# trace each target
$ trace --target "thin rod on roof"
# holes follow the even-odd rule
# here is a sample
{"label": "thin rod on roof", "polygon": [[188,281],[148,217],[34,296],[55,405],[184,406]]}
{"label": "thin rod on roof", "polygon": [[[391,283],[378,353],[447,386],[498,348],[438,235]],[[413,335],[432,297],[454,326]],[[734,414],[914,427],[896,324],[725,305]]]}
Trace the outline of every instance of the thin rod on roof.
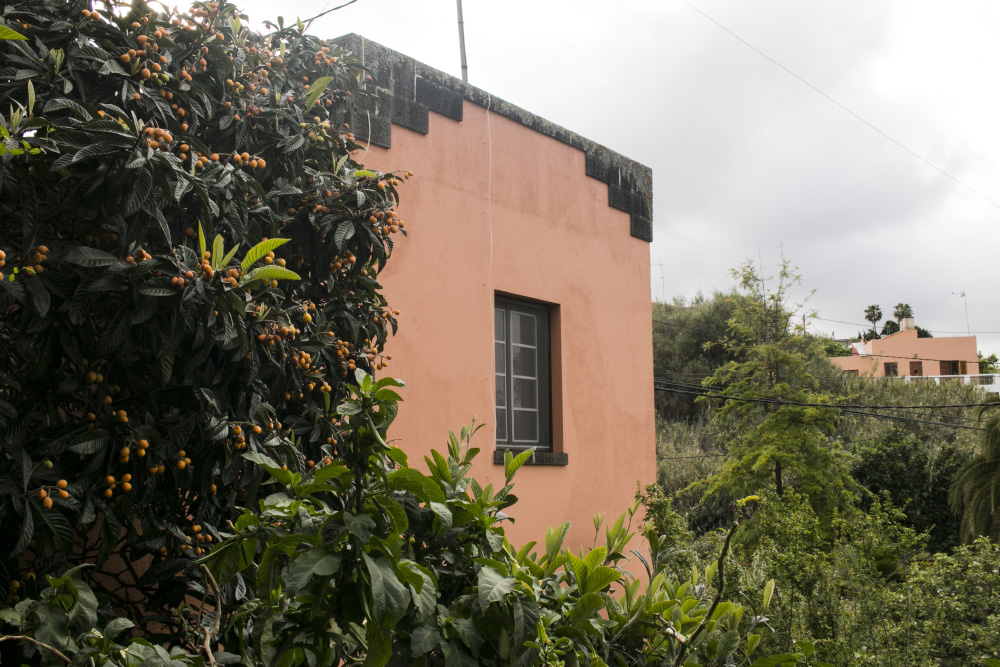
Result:
{"label": "thin rod on roof", "polygon": [[461,61],[462,81],[468,83],[468,69],[466,56],[464,32],[464,24],[462,8],[462,0],[457,0],[458,27],[459,35]]}

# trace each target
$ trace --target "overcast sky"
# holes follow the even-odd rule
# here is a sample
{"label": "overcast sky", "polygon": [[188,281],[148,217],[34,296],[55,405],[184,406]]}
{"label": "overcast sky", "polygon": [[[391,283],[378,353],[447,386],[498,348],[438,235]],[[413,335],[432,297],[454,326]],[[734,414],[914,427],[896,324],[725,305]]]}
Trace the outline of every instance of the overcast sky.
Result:
{"label": "overcast sky", "polygon": [[[969,322],[983,352],[1000,352],[1000,311],[997,307],[997,261],[1000,203],[1000,96],[996,69],[1000,59],[1000,3],[990,0],[845,0],[824,3],[796,0],[494,0],[464,0],[464,14],[470,83],[653,168],[655,240],[651,246],[652,298],[692,295],[732,286],[729,270],[758,255],[772,270],[782,253],[802,270],[804,292],[815,289],[810,305],[823,320],[812,320],[811,329],[844,336],[854,335],[863,323],[864,307],[877,302],[888,317],[897,301],[911,304],[918,324],[941,335],[966,331],[965,304],[955,293],[967,292]],[[328,38],[354,32],[460,77],[455,0],[360,0],[315,22],[311,32]],[[250,19],[308,17],[345,0],[299,0],[283,3],[243,0]]]}

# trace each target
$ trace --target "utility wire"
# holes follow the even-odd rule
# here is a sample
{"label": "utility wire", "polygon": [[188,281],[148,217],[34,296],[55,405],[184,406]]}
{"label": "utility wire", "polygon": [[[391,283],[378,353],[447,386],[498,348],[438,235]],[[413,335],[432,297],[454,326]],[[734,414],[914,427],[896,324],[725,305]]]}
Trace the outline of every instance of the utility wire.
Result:
{"label": "utility wire", "polygon": [[[810,403],[809,406],[826,407],[841,409],[848,409],[852,408],[878,410],[889,410],[899,412],[906,412],[917,417],[925,414],[920,410],[949,407],[953,408],[974,407],[973,405],[963,406],[899,406],[877,405],[835,404]],[[705,388],[692,385],[687,385],[675,383],[668,383],[674,386],[692,389],[691,394],[707,398],[723,400],[730,397],[724,395],[708,392]],[[978,423],[979,419],[957,415],[949,415],[950,419],[963,422]],[[659,388],[663,391],[673,391],[661,383]],[[993,403],[985,405],[1000,405]]]}
{"label": "utility wire", "polygon": [[900,148],[927,165],[997,208],[1000,209],[1000,204],[917,153],[888,134],[853,110],[774,59],[687,0],[683,0],[683,2],[720,28],[770,62],[791,76],[821,95]]}
{"label": "utility wire", "polygon": [[[917,409],[972,408],[989,406],[1000,407],[1000,401],[989,401],[985,402],[962,404],[930,405],[880,405],[839,403],[834,405],[853,408],[874,409]],[[661,384],[671,384],[677,386],[707,390],[722,391],[724,387],[717,385],[698,385],[661,379],[654,375],[654,379]],[[808,404],[811,405],[821,405],[819,404]]]}
{"label": "utility wire", "polygon": [[701,328],[669,322],[661,320],[653,319],[653,323],[668,326],[696,331],[700,332],[704,331]]}
{"label": "utility wire", "polygon": [[[867,327],[871,327],[871,321],[864,324],[814,316],[810,319],[816,320],[832,322],[865,328]],[[985,331],[969,332],[934,330],[928,329],[926,330],[932,333],[953,334],[981,334],[985,335],[990,334],[1000,334],[1000,331]]]}
{"label": "utility wire", "polygon": [[770,404],[832,409],[841,411],[842,413],[904,422],[921,423],[965,429],[982,431],[986,428],[946,422],[933,421],[895,415],[890,415],[846,409],[844,407],[833,404],[821,404],[758,398],[751,398],[705,393],[655,385],[654,390],[700,396],[717,400],[749,402]]}

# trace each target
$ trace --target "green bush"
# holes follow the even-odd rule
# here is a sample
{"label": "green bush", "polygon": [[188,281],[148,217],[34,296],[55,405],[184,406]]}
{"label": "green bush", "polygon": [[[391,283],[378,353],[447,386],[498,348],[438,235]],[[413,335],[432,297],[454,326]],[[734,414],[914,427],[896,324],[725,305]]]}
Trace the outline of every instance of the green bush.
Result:
{"label": "green bush", "polygon": [[948,491],[957,473],[967,459],[951,442],[928,442],[914,435],[908,435],[898,430],[889,430],[883,437],[858,442],[854,445],[851,474],[858,483],[876,495],[887,494],[894,505],[902,509],[905,514],[904,524],[919,532],[929,532],[928,549],[934,552],[948,551],[959,543],[959,533],[955,528],[958,519],[949,506]]}
{"label": "green bush", "polygon": [[[561,548],[569,524],[549,531],[539,552],[533,542],[517,550],[504,538],[503,511],[515,502],[511,481],[531,452],[505,457],[505,486],[483,488],[469,475],[477,450],[469,445],[474,427],[451,436],[446,456],[435,452],[427,459],[430,475],[409,467],[404,453],[384,441],[398,399],[392,378],[377,380],[358,370],[358,383],[337,410],[352,423],[341,458],[299,474],[260,453],[243,454],[268,472],[258,510],[244,512],[225,539],[201,560],[200,602],[193,604],[199,618],[169,651],[140,638],[121,646],[115,636],[132,627],[126,618],[98,624],[96,599],[84,582],[52,577],[40,600],[26,600],[0,613],[0,621],[15,627],[15,637],[44,664],[58,664],[59,654],[76,664],[138,665],[142,658],[174,659],[177,665],[238,662],[248,665],[406,664],[427,665],[627,665],[692,664],[771,665],[814,664],[812,647],[802,644],[781,655],[754,659],[775,582],[768,582],[751,607],[724,600],[727,551],[736,528],[729,530],[717,560],[678,579],[667,568],[672,551],[650,525],[642,529],[648,552],[630,551],[646,568],[646,581],[634,579],[623,571],[637,505],[604,527],[602,545],[578,555]],[[233,585],[247,593],[232,603],[222,588]]]}
{"label": "green bush", "polygon": [[777,584],[769,622],[775,633],[764,635],[760,646],[767,652],[779,652],[808,639],[825,661],[840,667],[905,665],[918,667],[976,665],[997,657],[996,639],[1000,634],[1000,574],[997,570],[1000,554],[997,546],[984,539],[946,554],[928,555],[924,550],[928,537],[908,527],[906,517],[887,500],[874,500],[866,512],[849,505],[834,521],[832,534],[825,531],[811,506],[801,497],[786,493],[784,497],[765,496],[747,530],[735,546],[732,596],[754,596],[770,578]]}

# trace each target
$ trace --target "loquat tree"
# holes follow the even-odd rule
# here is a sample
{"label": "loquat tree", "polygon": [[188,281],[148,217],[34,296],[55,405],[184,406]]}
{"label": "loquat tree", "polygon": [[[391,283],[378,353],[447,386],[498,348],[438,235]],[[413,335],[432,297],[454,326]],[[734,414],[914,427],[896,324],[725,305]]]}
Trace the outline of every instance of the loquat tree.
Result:
{"label": "loquat tree", "polygon": [[0,555],[0,598],[12,602],[45,586],[43,574],[61,572],[68,560],[99,564],[82,574],[116,606],[151,618],[183,601],[193,558],[219,539],[226,522],[257,498],[264,472],[242,453],[266,454],[292,472],[337,455],[344,424],[336,409],[345,395],[343,381],[357,369],[373,372],[388,363],[381,349],[397,322],[376,282],[404,225],[395,212],[398,176],[367,170],[352,158],[351,102],[364,103],[364,72],[358,61],[293,24],[264,35],[249,31],[234,4],[210,2],[176,14],[136,1],[132,3],[45,0],[4,4],[0,57],[0,142],[0,529],[10,542]]}

